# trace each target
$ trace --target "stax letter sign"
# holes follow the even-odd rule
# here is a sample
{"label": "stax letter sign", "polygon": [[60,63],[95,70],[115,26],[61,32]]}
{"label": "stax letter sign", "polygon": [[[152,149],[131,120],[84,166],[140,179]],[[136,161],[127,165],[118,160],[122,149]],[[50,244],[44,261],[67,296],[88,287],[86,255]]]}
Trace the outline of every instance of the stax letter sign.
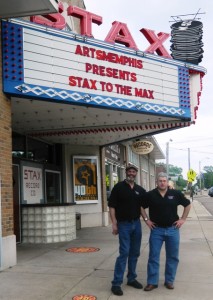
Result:
{"label": "stax letter sign", "polygon": [[[110,30],[104,41],[112,44],[118,43],[135,50],[139,50],[127,26],[127,24],[116,21],[114,21]],[[67,11],[67,15],[75,17],[80,19],[80,23],[81,35],[89,37],[93,37],[92,30],[92,22],[98,25],[102,25],[102,17],[94,14],[83,9],[78,7],[72,6],[68,6]],[[152,54],[156,53],[160,56],[168,58],[172,58],[164,46],[163,43],[169,38],[170,34],[162,32],[160,32],[156,35],[154,31],[146,28],[143,28],[139,30],[143,34],[150,44],[150,45],[144,52]],[[42,18],[39,16],[33,16],[29,19],[35,23],[63,30],[66,26],[66,21],[62,14],[64,10],[64,6],[62,2],[59,2],[58,13],[53,14],[43,15]]]}
{"label": "stax letter sign", "polygon": [[193,169],[191,169],[187,172],[187,176],[188,182],[193,182],[195,179],[197,174],[196,173]]}
{"label": "stax letter sign", "polygon": [[132,145],[132,151],[137,154],[142,155],[150,153],[154,148],[154,145],[150,142],[146,140],[141,140],[134,142]]}

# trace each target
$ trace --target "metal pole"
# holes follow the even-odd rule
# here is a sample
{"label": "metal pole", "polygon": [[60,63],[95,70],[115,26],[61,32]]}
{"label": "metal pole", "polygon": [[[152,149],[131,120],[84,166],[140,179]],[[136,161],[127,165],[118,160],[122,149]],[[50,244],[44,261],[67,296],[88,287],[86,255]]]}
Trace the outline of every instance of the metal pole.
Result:
{"label": "metal pole", "polygon": [[166,172],[169,177],[169,142],[167,142],[166,145]]}
{"label": "metal pole", "polygon": [[190,148],[188,148],[188,168],[190,171],[191,166],[190,168]]}
{"label": "metal pole", "polygon": [[172,142],[174,140],[170,139],[169,140],[166,144],[166,171],[169,178],[169,142]]}
{"label": "metal pole", "polygon": [[200,181],[200,195],[202,193],[201,190],[202,187],[201,182],[201,161],[199,161],[199,167]]}

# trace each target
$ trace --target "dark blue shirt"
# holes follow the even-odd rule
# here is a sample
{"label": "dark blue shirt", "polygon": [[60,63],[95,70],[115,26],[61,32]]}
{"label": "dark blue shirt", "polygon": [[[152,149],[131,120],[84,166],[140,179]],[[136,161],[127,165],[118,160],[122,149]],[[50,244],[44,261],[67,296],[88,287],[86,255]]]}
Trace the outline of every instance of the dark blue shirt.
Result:
{"label": "dark blue shirt", "polygon": [[145,191],[142,187],[136,184],[135,183],[133,188],[131,188],[129,184],[124,180],[124,181],[117,183],[113,188],[110,197],[109,196],[108,206],[111,207],[115,208],[115,214],[117,221],[129,221],[134,220],[140,218],[142,202],[146,192]]}
{"label": "dark blue shirt", "polygon": [[149,208],[149,214],[150,220],[160,227],[167,227],[172,226],[173,223],[179,219],[177,209],[180,204],[184,207],[188,206],[190,204],[190,200],[189,200],[179,191],[172,189],[168,189],[164,197],[162,197],[157,188],[148,192],[146,195],[145,201],[143,201],[143,208]]}

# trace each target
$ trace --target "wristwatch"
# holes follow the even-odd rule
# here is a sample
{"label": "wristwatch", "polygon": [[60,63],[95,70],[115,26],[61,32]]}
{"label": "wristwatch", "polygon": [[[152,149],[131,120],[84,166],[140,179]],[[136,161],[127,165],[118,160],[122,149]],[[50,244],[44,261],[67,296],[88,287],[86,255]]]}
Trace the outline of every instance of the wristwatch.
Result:
{"label": "wristwatch", "polygon": [[144,220],[145,222],[149,220],[148,217],[145,217]]}

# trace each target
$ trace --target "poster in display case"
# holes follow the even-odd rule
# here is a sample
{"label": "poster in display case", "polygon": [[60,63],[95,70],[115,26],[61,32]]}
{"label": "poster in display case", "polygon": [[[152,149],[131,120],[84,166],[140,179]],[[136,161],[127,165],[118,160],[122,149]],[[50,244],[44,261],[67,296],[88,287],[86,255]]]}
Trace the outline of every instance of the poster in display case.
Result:
{"label": "poster in display case", "polygon": [[96,156],[74,156],[73,159],[73,169],[74,191],[74,201],[79,204],[96,203],[98,202],[98,197],[97,174],[97,167],[98,161]]}

